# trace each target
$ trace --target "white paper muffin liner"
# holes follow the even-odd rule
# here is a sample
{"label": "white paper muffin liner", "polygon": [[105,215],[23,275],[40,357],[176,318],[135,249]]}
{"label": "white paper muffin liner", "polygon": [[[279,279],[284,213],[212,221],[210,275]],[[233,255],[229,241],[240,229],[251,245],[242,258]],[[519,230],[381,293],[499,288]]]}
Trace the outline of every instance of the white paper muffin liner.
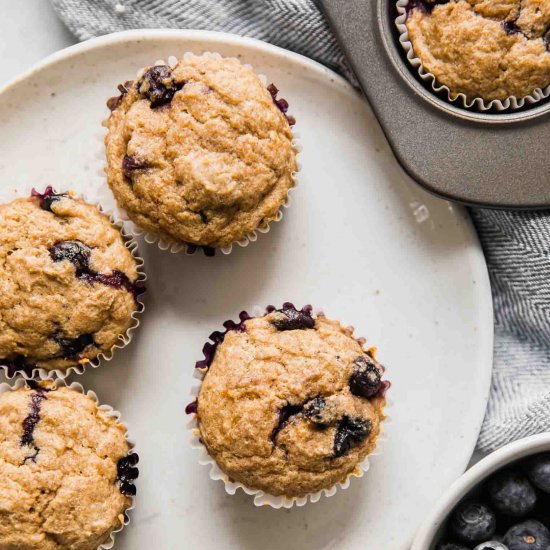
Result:
{"label": "white paper muffin liner", "polygon": [[[280,208],[275,218],[265,226],[259,227],[241,239],[225,247],[215,248],[181,242],[157,235],[140,227],[131,220],[125,209],[116,204],[113,209],[118,219],[124,220],[127,231],[134,236],[142,236],[148,244],[156,244],[163,251],[168,250],[173,253],[184,252],[188,255],[193,255],[201,248],[206,256],[214,256],[218,250],[225,255],[230,254],[236,245],[246,247],[257,240],[260,234],[267,234],[270,230],[271,224],[281,221],[285,210],[291,206],[291,195],[299,184],[299,174],[301,167],[299,160],[299,154],[302,150],[299,133],[294,130],[296,125],[292,125],[291,130],[293,136],[292,143],[292,148],[296,156],[296,171],[292,175],[294,185],[288,190],[286,200]],[[105,131],[98,136],[100,143],[100,151],[97,156],[102,162],[99,170],[102,180],[99,192],[113,196],[107,182],[104,138],[106,134],[107,116],[103,123]],[[179,61],[178,56],[170,55],[167,62],[162,59],[156,61],[151,65],[167,65],[173,68]],[[222,55],[216,52],[205,51],[198,54],[188,51],[183,54],[182,58],[194,55],[202,55],[222,59]],[[265,75],[255,72],[267,89],[269,82]],[[143,67],[136,72],[136,80],[140,79],[147,67]],[[250,64],[244,63],[244,67],[254,70]],[[293,118],[290,112],[282,114]]]}
{"label": "white paper muffin liner", "polygon": [[[73,373],[80,375],[84,373],[87,367],[97,368],[113,359],[116,350],[126,347],[132,340],[135,330],[140,326],[140,317],[146,309],[142,298],[143,293],[136,296],[136,308],[132,314],[130,327],[119,337],[119,341],[107,352],[102,352],[96,357],[84,363],[64,369],[55,369],[49,370],[37,367],[32,370],[30,375],[22,370],[11,374],[8,366],[0,364],[0,368],[8,379],[19,377],[29,380],[64,379]],[[144,260],[139,254],[137,240],[124,227],[123,223],[117,218],[114,212],[104,209],[100,203],[90,200],[86,194],[80,194],[70,190],[56,189],[58,193],[68,193],[73,199],[81,199],[90,204],[97,207],[99,211],[109,219],[114,227],[119,229],[126,246],[135,261],[138,275],[135,284],[143,285],[147,279],[144,267]],[[0,202],[6,203],[19,198],[29,198],[35,185],[28,185],[24,187],[5,191],[0,194]]]}
{"label": "white paper muffin liner", "polygon": [[[332,497],[339,489],[344,490],[348,488],[353,477],[360,478],[370,469],[370,458],[381,455],[386,439],[387,424],[391,421],[388,411],[392,405],[391,400],[385,395],[386,402],[383,410],[384,418],[380,424],[380,430],[376,443],[375,449],[358,464],[353,471],[348,474],[345,480],[337,483],[331,487],[299,497],[275,496],[258,489],[251,488],[239,482],[232,482],[227,475],[221,470],[200,439],[200,433],[196,413],[189,411],[197,401],[202,382],[209,368],[195,368],[193,376],[201,382],[193,386],[190,393],[191,401],[186,410],[186,414],[193,414],[187,425],[191,435],[190,440],[190,446],[198,452],[198,463],[209,468],[209,478],[215,481],[221,480],[227,493],[233,496],[239,488],[248,495],[254,496],[254,505],[258,507],[267,506],[277,509],[284,508],[300,507],[305,505],[309,502],[313,503],[317,502],[323,497]],[[250,313],[244,312],[249,317],[241,317],[241,321],[251,318],[262,317],[268,312],[266,308],[255,304]],[[354,336],[366,353],[368,349],[365,338]],[[311,313],[315,317],[325,314],[321,309],[313,308]],[[223,326],[227,329],[222,334],[232,329],[227,327],[227,323],[237,325],[239,322],[227,321]],[[385,392],[390,388],[391,384],[386,380]],[[355,328],[349,325],[348,329],[352,331],[352,337]]]}
{"label": "white paper muffin liner", "polygon": [[530,94],[520,98],[510,96],[503,101],[494,99],[496,100],[487,101],[480,97],[470,99],[463,93],[453,93],[448,86],[439,83],[435,75],[424,68],[421,60],[416,56],[413,46],[411,42],[406,24],[407,16],[407,7],[411,0],[397,0],[396,7],[399,14],[395,21],[396,26],[399,32],[399,41],[404,49],[409,62],[416,70],[421,80],[430,85],[433,92],[437,94],[442,93],[447,101],[451,103],[455,103],[466,109],[477,109],[480,111],[487,111],[492,109],[498,111],[516,110],[540,102],[550,96],[550,85],[543,89],[537,88]]}
{"label": "white paper muffin liner", "polygon": [[[121,413],[109,405],[101,404],[95,392],[90,390],[86,392],[82,385],[76,382],[68,383],[64,380],[60,378],[55,379],[54,378],[44,379],[51,381],[56,389],[63,387],[67,387],[84,395],[88,396],[97,404],[99,409],[105,412],[110,417],[115,419],[116,423],[126,428],[126,425],[121,420]],[[130,496],[131,501],[131,505],[123,511],[124,521],[119,528],[111,532],[108,540],[97,547],[97,550],[109,550],[113,548],[115,541],[116,535],[124,529],[131,522],[130,513],[135,507],[135,497]],[[13,384],[5,383],[0,383],[0,394],[16,390],[28,384],[27,381],[19,377]],[[127,428],[124,436],[129,446],[129,454],[135,454],[135,444],[133,440],[129,438]]]}

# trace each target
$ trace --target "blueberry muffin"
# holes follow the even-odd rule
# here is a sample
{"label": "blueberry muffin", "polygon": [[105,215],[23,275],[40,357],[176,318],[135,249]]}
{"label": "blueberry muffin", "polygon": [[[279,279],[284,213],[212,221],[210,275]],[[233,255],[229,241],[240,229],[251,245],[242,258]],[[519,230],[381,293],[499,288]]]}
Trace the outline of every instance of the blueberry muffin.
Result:
{"label": "blueberry muffin", "polygon": [[0,207],[0,365],[7,366],[9,375],[22,371],[30,376],[34,368],[66,370],[70,367],[88,363],[102,353],[109,352],[131,325],[133,313],[140,308],[135,298],[139,292],[137,265],[120,232],[96,207],[66,194],[57,194],[49,187],[43,195],[35,193],[33,197],[17,199]]}
{"label": "blueberry muffin", "polygon": [[452,96],[462,93],[470,100],[480,97],[486,101],[503,100],[512,96],[519,98],[529,95],[538,88],[543,89],[550,85],[550,3],[546,0],[410,0],[406,24],[415,55],[420,59],[424,68],[435,76],[437,81],[450,89]]}
{"label": "blueberry muffin", "polygon": [[383,367],[374,359],[372,350],[365,352],[360,342],[353,337],[352,330],[321,315],[313,316],[309,307],[298,310],[288,303],[278,310],[271,306],[263,317],[251,318],[242,314],[240,324],[226,323],[227,333],[214,333],[211,337],[214,343],[205,347],[206,359],[196,366],[207,370],[197,400],[187,412],[195,412],[201,440],[218,465],[231,480],[276,496],[299,497],[328,488],[346,479],[375,447],[384,415],[386,381],[382,382]]}
{"label": "blueberry muffin", "polygon": [[125,434],[126,429],[99,407],[93,399],[67,387],[56,388],[52,385],[45,384],[22,388],[0,394],[0,516],[0,548],[23,550],[94,550],[107,541],[112,532],[121,528],[125,521],[125,511],[131,506],[135,488],[132,482],[137,476],[137,455],[132,453]]}
{"label": "blueberry muffin", "polygon": [[173,68],[163,65],[149,67],[138,80],[119,87],[122,95],[107,102],[112,111],[107,123],[106,147],[108,182],[119,204],[136,224],[170,242],[186,243],[210,248],[227,247],[256,229],[265,227],[278,216],[279,209],[286,201],[296,167],[296,156],[292,146],[291,118],[286,115],[287,101],[277,98],[277,89],[272,85],[266,88],[256,74],[236,59],[207,56],[186,56]]}

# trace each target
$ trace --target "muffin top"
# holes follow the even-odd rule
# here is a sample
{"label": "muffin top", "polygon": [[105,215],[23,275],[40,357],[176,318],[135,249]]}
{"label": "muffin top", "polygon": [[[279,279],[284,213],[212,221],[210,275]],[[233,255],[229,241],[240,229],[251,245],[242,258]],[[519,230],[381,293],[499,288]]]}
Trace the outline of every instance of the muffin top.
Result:
{"label": "muffin top", "polygon": [[124,427],[97,406],[93,399],[67,387],[56,389],[51,385],[34,385],[0,394],[0,548],[24,550],[94,550],[109,538],[110,533],[124,525],[124,510],[130,507],[135,489],[130,480],[137,478],[137,455],[131,454]]}
{"label": "muffin top", "polygon": [[167,240],[211,247],[225,247],[275,219],[293,184],[292,174],[296,169],[295,153],[292,147],[292,133],[285,112],[288,105],[283,99],[276,100],[276,88],[267,89],[255,73],[236,59],[205,56],[186,56],[172,69],[165,65],[149,67],[136,83],[128,82],[121,88],[121,96],[110,100],[108,104],[113,111],[107,122],[106,148],[108,181],[118,203],[136,224]]}
{"label": "muffin top", "polygon": [[447,86],[453,96],[463,92],[469,100],[479,97],[487,101],[504,100],[511,96],[521,98],[530,94],[537,88],[543,89],[550,85],[550,2],[546,0],[411,0],[406,24],[415,54],[422,62],[425,69],[433,74],[439,83]]}
{"label": "muffin top", "polygon": [[374,448],[383,418],[385,382],[381,382],[383,369],[353,336],[352,330],[322,316],[312,317],[310,307],[299,311],[286,303],[280,311],[270,307],[266,316],[246,320],[230,329],[209,356],[209,367],[198,395],[197,418],[201,439],[210,454],[231,480],[273,495],[301,496],[327,488],[345,479]]}
{"label": "muffin top", "polygon": [[94,206],[64,194],[55,194],[49,187],[46,193],[0,205],[0,365],[7,365],[10,372],[25,371],[28,375],[36,367],[64,370],[72,366],[88,362],[102,352],[108,352],[132,323],[132,314],[137,310],[136,295],[137,266],[118,229]]}

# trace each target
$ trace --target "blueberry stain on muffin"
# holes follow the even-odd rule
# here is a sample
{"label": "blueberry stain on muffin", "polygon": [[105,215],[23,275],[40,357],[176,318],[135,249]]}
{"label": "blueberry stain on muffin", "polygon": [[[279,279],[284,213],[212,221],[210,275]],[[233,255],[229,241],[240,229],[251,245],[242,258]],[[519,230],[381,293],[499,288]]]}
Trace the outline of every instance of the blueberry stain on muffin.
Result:
{"label": "blueberry stain on muffin", "polygon": [[71,358],[76,356],[85,350],[89,346],[95,345],[95,343],[93,335],[88,333],[82,334],[74,338],[66,337],[60,335],[56,333],[52,337],[59,346],[61,351],[60,356],[64,358]]}
{"label": "blueberry stain on muffin", "polygon": [[68,261],[74,265],[77,277],[81,277],[85,274],[90,273],[90,259],[91,249],[85,244],[80,241],[74,240],[62,241],[57,243],[49,249],[50,255],[53,262]]}
{"label": "blueberry stain on muffin", "polygon": [[235,322],[231,320],[226,321],[223,325],[226,331],[214,331],[209,337],[210,341],[205,343],[202,350],[204,355],[204,359],[197,361],[195,365],[197,369],[207,369],[211,364],[214,358],[217,348],[223,341],[227,333],[231,331],[244,332],[246,329],[245,322],[252,317],[245,311],[242,311],[239,315],[239,321]]}
{"label": "blueberry stain on muffin", "polygon": [[132,496],[136,496],[136,488],[133,482],[138,478],[139,471],[136,467],[139,461],[139,456],[135,453],[131,453],[120,459],[117,464],[117,478],[119,485],[120,491],[123,495]]}
{"label": "blueberry stain on muffin", "polygon": [[370,433],[372,429],[371,421],[358,418],[352,418],[344,416],[338,425],[334,440],[334,445],[333,456],[337,458],[344,455],[354,446],[362,442]]}
{"label": "blueberry stain on muffin", "polygon": [[173,76],[171,67],[165,65],[157,65],[147,69],[137,84],[137,88],[140,95],[146,98],[150,101],[151,108],[159,107],[171,102],[176,92],[182,89],[185,83],[176,81]]}
{"label": "blueberry stain on muffin", "polygon": [[326,401],[324,397],[320,396],[313,399],[308,402],[304,407],[304,416],[312,422],[320,426],[324,427],[330,425],[330,420],[323,413],[326,407]]}
{"label": "blueberry stain on muffin", "polygon": [[48,186],[43,193],[40,193],[33,188],[31,195],[33,197],[38,198],[40,206],[43,210],[48,211],[54,213],[52,209],[52,205],[57,202],[68,197],[67,193],[56,193],[51,186]]}
{"label": "blueberry stain on muffin", "polygon": [[33,388],[33,392],[30,397],[30,402],[29,413],[23,421],[23,432],[20,443],[22,447],[27,446],[33,449],[33,454],[29,456],[25,457],[24,461],[30,460],[35,462],[40,450],[36,445],[34,438],[34,432],[37,425],[40,420],[40,413],[43,400],[47,399],[46,394],[46,389],[36,384]]}
{"label": "blueberry stain on muffin", "polygon": [[145,291],[142,285],[131,282],[127,275],[116,269],[110,274],[99,273],[93,270],[90,265],[90,258],[92,249],[84,243],[76,241],[62,241],[55,244],[50,250],[50,256],[54,262],[68,261],[74,265],[76,272],[76,277],[90,283],[97,282],[118,289],[128,290],[135,298]]}
{"label": "blueberry stain on muffin", "polygon": [[131,180],[135,174],[137,172],[145,170],[149,168],[150,164],[146,161],[138,157],[128,156],[130,155],[125,155],[122,162],[122,169],[125,177]]}
{"label": "blueberry stain on muffin", "polygon": [[276,315],[271,322],[279,331],[312,329],[315,325],[315,322],[311,315],[312,311],[311,306],[306,306],[299,311],[292,303],[288,302],[283,305],[282,309],[275,310]]}

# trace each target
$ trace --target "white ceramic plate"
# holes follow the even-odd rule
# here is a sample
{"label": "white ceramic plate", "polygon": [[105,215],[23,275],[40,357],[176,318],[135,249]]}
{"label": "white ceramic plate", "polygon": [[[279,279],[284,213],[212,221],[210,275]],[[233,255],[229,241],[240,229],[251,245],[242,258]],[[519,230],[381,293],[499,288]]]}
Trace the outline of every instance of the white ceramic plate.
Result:
{"label": "white ceramic plate", "polygon": [[[476,441],[487,398],[492,358],[492,307],[485,262],[475,235],[464,211],[425,194],[400,170],[368,105],[344,80],[325,68],[305,58],[259,42],[230,35],[188,31],[136,31],[98,38],[55,54],[0,92],[0,172],[3,198],[30,185],[75,189],[93,195],[102,178],[97,174],[100,122],[108,113],[104,101],[116,91],[116,84],[134,76],[136,69],[172,54],[208,50],[241,57],[274,82],[291,104],[303,145],[301,181],[283,221],[244,250],[238,247],[231,255],[212,258],[162,252],[154,245],[141,244],[150,280],[143,323],[131,344],[103,369],[91,370],[77,380],[124,414],[141,457],[137,504],[132,523],[117,541],[117,549],[325,549],[398,550],[408,548],[415,530],[434,501],[465,468]],[[193,366],[209,333],[244,308],[286,301],[323,307],[326,313],[356,327],[378,350],[393,385],[389,395],[394,404],[383,455],[373,458],[371,472],[332,498],[288,511],[255,507],[245,494],[227,495],[220,482],[212,482],[188,445],[184,409],[192,382]]]}

